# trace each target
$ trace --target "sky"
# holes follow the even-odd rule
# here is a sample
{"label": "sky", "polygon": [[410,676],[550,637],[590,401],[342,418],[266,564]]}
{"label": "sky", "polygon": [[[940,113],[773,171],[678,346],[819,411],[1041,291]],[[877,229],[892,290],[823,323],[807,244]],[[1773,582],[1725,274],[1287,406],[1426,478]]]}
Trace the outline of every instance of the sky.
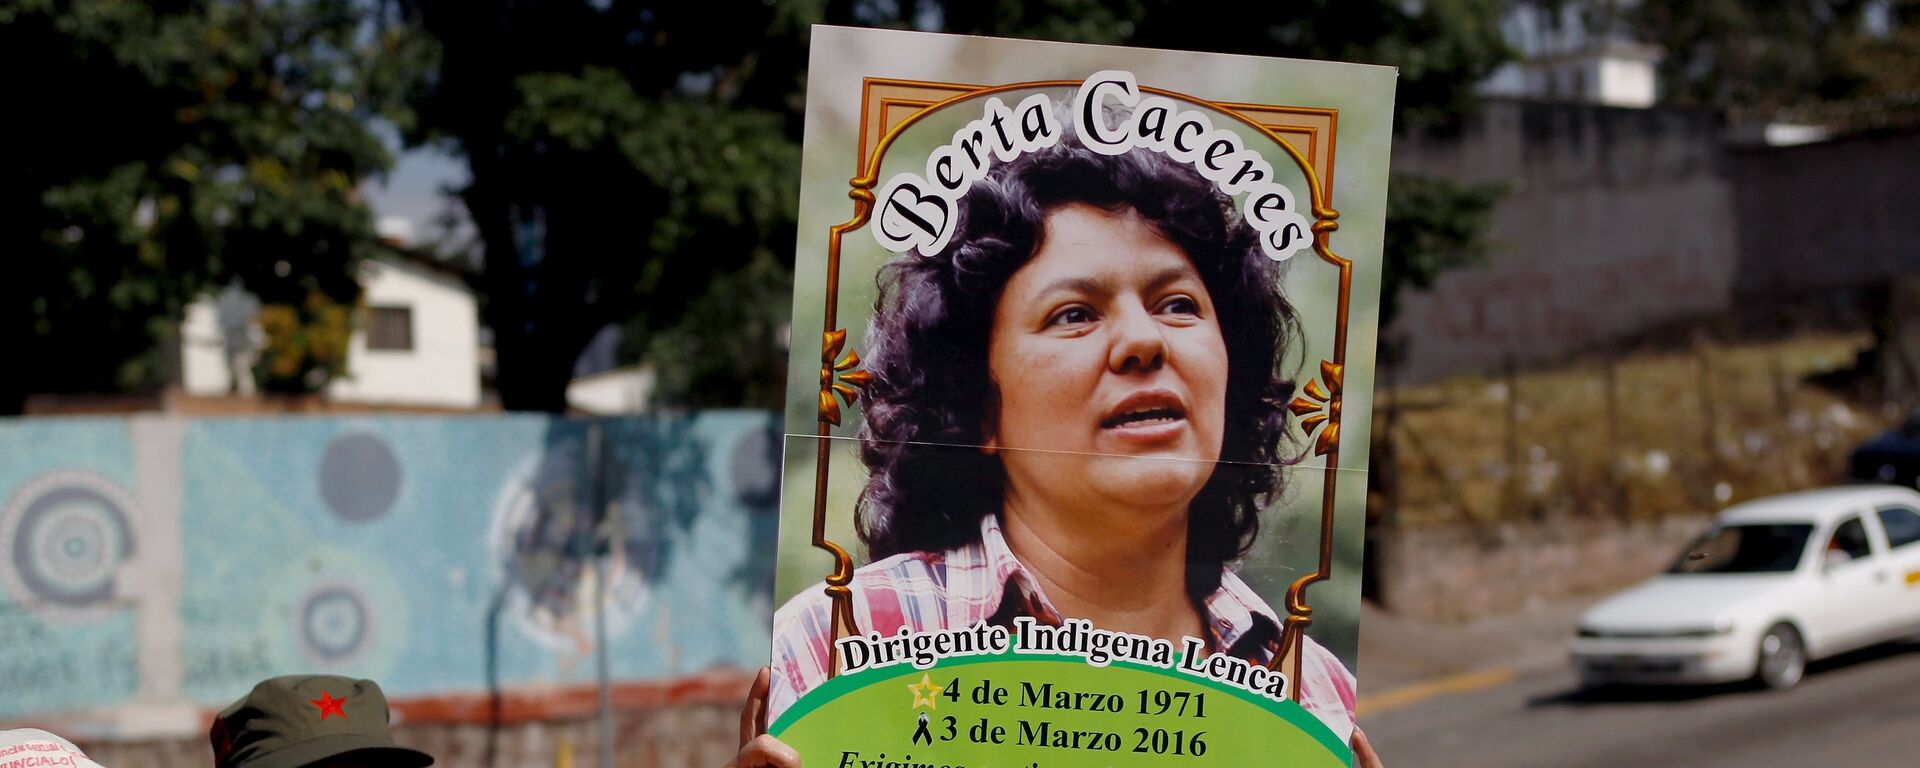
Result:
{"label": "sky", "polygon": [[468,183],[470,177],[464,157],[443,146],[430,145],[402,151],[396,133],[388,126],[376,126],[376,131],[395,155],[395,165],[385,177],[368,180],[362,187],[383,235],[403,234],[410,244],[423,246],[438,243],[434,250],[445,254],[466,250],[475,243],[475,233],[464,207],[448,190],[456,190]]}

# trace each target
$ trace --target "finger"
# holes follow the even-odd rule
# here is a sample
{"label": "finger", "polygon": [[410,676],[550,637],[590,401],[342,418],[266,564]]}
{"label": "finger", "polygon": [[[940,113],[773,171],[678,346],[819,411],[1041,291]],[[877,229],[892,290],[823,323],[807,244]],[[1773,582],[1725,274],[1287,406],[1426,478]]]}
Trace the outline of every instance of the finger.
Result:
{"label": "finger", "polygon": [[770,669],[762,666],[751,686],[740,716],[739,731],[739,743],[742,749],[765,729],[761,724],[764,719],[764,711],[769,688]]}
{"label": "finger", "polygon": [[750,694],[750,703],[755,710],[754,736],[765,734],[768,730],[768,719],[770,711],[769,701],[770,695],[770,667],[763,667],[757,677]]}
{"label": "finger", "polygon": [[760,735],[744,745],[731,764],[731,768],[801,768],[801,759],[798,753],[789,746],[769,735]]}
{"label": "finger", "polygon": [[1352,740],[1355,757],[1355,768],[1384,768],[1382,761],[1361,728],[1355,727]]}

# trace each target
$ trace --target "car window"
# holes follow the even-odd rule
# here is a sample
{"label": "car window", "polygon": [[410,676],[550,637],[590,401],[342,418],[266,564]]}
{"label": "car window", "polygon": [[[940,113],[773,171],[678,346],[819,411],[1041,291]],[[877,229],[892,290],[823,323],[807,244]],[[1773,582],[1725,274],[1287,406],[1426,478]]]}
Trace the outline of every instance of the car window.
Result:
{"label": "car window", "polygon": [[1895,548],[1920,541],[1920,513],[1906,507],[1889,507],[1878,510],[1879,519],[1886,534],[1890,548]]}
{"label": "car window", "polygon": [[1864,524],[1859,517],[1851,517],[1836,527],[1829,541],[1827,549],[1827,563],[1835,564],[1864,559],[1870,556],[1871,552]]}
{"label": "car window", "polygon": [[1776,573],[1793,571],[1800,562],[1812,532],[1812,526],[1805,524],[1748,524],[1727,526],[1710,530],[1687,549],[1668,572],[1676,574],[1752,573]]}

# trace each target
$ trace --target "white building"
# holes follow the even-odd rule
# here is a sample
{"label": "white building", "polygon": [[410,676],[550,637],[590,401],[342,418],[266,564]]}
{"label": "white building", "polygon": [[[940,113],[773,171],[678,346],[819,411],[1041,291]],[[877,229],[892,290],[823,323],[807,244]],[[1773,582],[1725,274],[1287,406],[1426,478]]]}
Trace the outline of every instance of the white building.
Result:
{"label": "white building", "polygon": [[[474,294],[453,271],[420,259],[398,257],[363,263],[361,277],[363,296],[349,343],[347,373],[329,383],[325,395],[337,402],[471,409],[481,405],[479,318]],[[203,297],[189,306],[181,330],[181,385],[187,394],[198,396],[246,395],[254,392],[251,369],[264,339],[255,319],[260,303],[235,286],[216,296]]]}
{"label": "white building", "polygon": [[1658,47],[1636,42],[1614,33],[1590,31],[1586,25],[1587,2],[1576,1],[1559,5],[1558,12],[1528,4],[1518,4],[1503,18],[1501,26],[1505,40],[1517,51],[1519,60],[1502,66],[1480,84],[1480,93],[1489,96],[1643,109],[1654,105],[1658,97],[1658,66],[1663,53]]}
{"label": "white building", "polygon": [[1590,47],[1573,53],[1548,55],[1502,66],[1480,85],[1482,95],[1646,109],[1654,105],[1658,97],[1657,68],[1661,55],[1658,47],[1623,41],[1611,40],[1595,43]]}
{"label": "white building", "polygon": [[568,384],[566,396],[568,408],[595,415],[622,415],[646,413],[651,409],[650,400],[655,381],[655,374],[651,369],[641,366],[630,366],[603,371],[573,378]]}

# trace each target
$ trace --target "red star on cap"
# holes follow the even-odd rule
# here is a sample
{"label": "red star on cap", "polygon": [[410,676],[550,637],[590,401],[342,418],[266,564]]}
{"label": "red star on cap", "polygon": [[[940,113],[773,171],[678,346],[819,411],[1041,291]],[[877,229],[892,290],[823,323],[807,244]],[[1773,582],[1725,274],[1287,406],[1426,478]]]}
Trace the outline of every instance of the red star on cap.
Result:
{"label": "red star on cap", "polygon": [[343,708],[346,699],[333,699],[328,692],[322,691],[322,699],[312,700],[309,703],[317,707],[320,712],[320,719],[324,721],[331,715],[337,715],[344,719],[346,718]]}

